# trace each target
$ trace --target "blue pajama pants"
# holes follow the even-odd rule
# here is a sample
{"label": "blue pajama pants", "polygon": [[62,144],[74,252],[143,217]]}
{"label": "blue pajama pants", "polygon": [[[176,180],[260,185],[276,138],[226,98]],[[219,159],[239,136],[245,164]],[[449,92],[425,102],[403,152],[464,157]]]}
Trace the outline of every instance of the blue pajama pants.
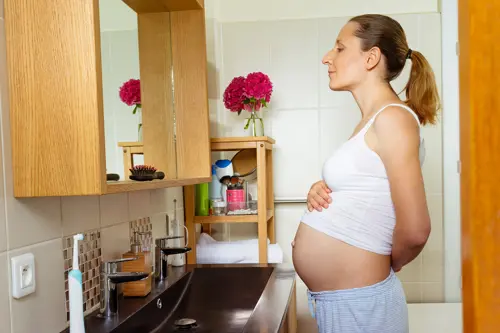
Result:
{"label": "blue pajama pants", "polygon": [[409,333],[408,314],[405,295],[401,283],[392,270],[390,274],[385,280],[373,285],[366,287],[344,290],[312,292],[308,290],[309,308],[312,315],[317,321],[319,333]]}

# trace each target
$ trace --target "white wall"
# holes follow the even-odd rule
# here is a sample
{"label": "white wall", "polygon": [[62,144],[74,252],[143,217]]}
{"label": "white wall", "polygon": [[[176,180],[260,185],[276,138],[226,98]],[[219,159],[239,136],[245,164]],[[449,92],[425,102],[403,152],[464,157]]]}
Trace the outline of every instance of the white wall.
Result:
{"label": "white wall", "polygon": [[426,13],[433,13],[438,12],[438,0],[380,0],[376,1],[358,0],[285,0],[217,0],[216,15],[219,21],[224,22],[237,21],[235,22],[248,21],[267,20],[290,19],[312,18],[325,17],[346,17],[368,13],[393,14]]}
{"label": "white wall", "polygon": [[458,7],[457,0],[442,0],[442,37],[443,95],[442,93],[444,110],[443,117],[443,141],[444,199],[444,233],[445,255],[445,302],[457,302],[461,300],[461,238],[460,215],[460,176],[457,168],[460,157],[459,112],[459,84],[457,47],[458,35]]}
{"label": "white wall", "polygon": [[122,0],[99,0],[100,20],[101,31],[128,30],[137,30],[137,17],[136,13],[129,8]]}

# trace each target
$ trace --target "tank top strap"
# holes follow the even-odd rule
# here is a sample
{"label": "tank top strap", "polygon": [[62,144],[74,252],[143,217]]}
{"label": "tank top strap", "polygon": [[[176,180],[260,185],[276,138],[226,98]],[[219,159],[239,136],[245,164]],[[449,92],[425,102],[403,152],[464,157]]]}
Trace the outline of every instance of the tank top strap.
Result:
{"label": "tank top strap", "polygon": [[366,132],[371,126],[375,121],[377,116],[387,108],[391,106],[397,106],[402,108],[409,112],[411,114],[412,114],[420,128],[421,126],[420,121],[416,113],[410,108],[406,105],[393,103],[394,104],[388,104],[383,107],[373,115],[373,116],[368,122],[363,130]]}

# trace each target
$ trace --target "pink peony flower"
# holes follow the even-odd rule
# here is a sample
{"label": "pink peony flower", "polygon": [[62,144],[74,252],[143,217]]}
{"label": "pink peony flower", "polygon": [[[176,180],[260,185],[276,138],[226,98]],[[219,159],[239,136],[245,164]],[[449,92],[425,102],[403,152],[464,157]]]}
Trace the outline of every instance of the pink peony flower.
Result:
{"label": "pink peony flower", "polygon": [[268,76],[261,72],[255,72],[247,75],[245,82],[245,90],[244,94],[246,98],[252,99],[252,98],[258,101],[264,99],[267,104],[269,102],[273,91],[273,87],[271,82]]}
{"label": "pink peony flower", "polygon": [[235,77],[230,83],[227,87],[223,95],[224,103],[225,107],[232,112],[241,112],[244,106],[243,104],[244,98],[245,100],[244,94],[245,78],[241,76],[239,77]]}
{"label": "pink peony flower", "polygon": [[126,82],[120,87],[119,92],[120,99],[126,104],[130,106],[134,105],[141,104],[140,80],[136,79],[131,79]]}

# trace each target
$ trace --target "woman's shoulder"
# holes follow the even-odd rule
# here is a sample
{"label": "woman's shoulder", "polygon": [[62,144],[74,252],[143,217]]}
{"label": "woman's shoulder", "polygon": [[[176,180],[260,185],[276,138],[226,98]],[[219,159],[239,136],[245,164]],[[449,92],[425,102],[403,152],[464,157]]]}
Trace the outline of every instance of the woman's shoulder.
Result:
{"label": "woman's shoulder", "polygon": [[402,134],[408,135],[417,134],[419,137],[420,129],[420,124],[418,120],[418,116],[408,107],[403,104],[392,104],[384,108],[382,112],[379,113],[374,121],[374,127],[376,134],[383,133],[385,135],[398,136]]}

